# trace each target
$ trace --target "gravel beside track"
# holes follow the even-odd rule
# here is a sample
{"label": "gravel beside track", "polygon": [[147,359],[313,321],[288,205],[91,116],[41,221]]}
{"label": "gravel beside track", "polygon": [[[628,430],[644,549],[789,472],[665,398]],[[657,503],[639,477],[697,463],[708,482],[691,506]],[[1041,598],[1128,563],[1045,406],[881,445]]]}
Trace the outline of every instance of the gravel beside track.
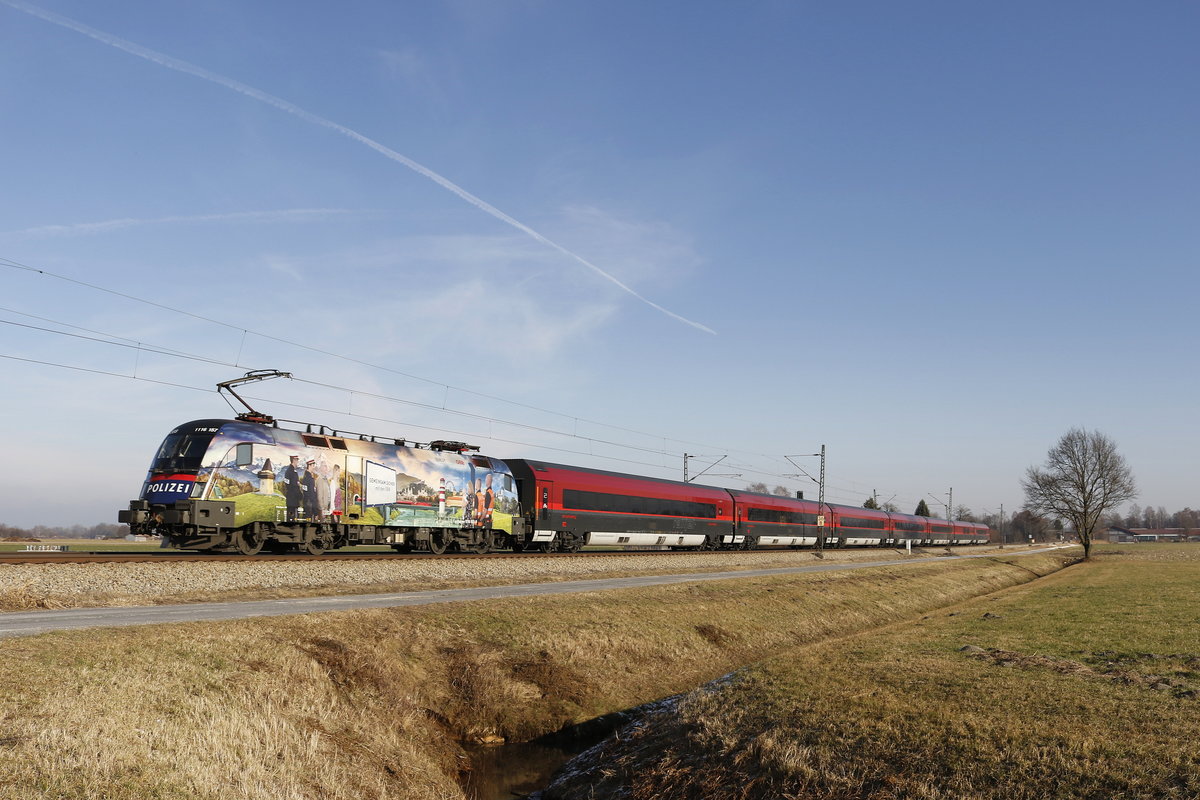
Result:
{"label": "gravel beside track", "polygon": [[[0,565],[0,610],[60,607],[140,605],[193,600],[233,599],[246,596],[283,595],[423,589],[566,580],[607,575],[667,574],[792,566],[818,559],[811,551],[737,552],[612,555],[608,557],[478,559],[466,558],[371,560],[323,560],[205,563],[129,563]],[[894,557],[898,560],[946,555],[942,548],[914,552],[911,556],[902,551],[873,549],[825,552],[825,561],[879,560]],[[983,552],[982,548],[962,548],[964,554]]]}

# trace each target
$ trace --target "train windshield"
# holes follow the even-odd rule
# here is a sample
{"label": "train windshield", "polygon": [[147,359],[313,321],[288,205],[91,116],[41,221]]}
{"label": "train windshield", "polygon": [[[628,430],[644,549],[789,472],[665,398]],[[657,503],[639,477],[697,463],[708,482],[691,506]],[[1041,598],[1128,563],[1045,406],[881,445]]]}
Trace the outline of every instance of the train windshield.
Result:
{"label": "train windshield", "polygon": [[157,453],[151,468],[155,470],[198,470],[201,466],[204,455],[213,437],[213,433],[173,433],[166,438]]}

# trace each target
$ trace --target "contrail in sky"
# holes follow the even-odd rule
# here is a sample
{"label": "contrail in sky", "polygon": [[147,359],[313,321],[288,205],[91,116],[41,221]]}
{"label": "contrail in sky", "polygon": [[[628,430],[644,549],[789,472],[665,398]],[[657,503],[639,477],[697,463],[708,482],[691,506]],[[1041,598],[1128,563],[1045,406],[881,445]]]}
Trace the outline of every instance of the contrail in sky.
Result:
{"label": "contrail in sky", "polygon": [[346,209],[284,209],[282,210],[238,212],[198,215],[181,215],[156,218],[123,218],[66,225],[47,225],[18,230],[0,232],[0,236],[65,236],[84,235],[141,226],[177,223],[232,222],[244,221],[283,222],[349,214],[364,213]]}
{"label": "contrail in sky", "polygon": [[643,296],[609,273],[508,215],[437,173],[376,141],[342,125],[309,112],[289,102],[232,79],[87,26],[74,20],[17,0],[0,0],[5,5],[92,38],[103,43],[165,67],[220,85],[317,125],[331,129],[366,146],[422,175],[497,219],[506,223],[539,242],[558,251],[586,267],[644,303],[670,317],[705,332],[715,335],[715,330],[674,313]]}

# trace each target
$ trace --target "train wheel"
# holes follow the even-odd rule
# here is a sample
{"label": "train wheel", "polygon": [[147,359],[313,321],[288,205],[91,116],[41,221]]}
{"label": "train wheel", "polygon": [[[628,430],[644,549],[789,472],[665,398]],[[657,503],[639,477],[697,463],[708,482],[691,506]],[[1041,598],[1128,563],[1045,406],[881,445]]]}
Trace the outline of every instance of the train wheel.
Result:
{"label": "train wheel", "polygon": [[435,532],[430,534],[428,544],[429,550],[432,554],[439,555],[443,554],[448,550],[449,542],[442,533]]}
{"label": "train wheel", "polygon": [[315,556],[324,554],[329,548],[329,541],[322,535],[318,535],[299,546],[300,552]]}
{"label": "train wheel", "polygon": [[233,544],[238,553],[249,556],[258,554],[263,548],[264,542],[264,538],[260,533],[248,529],[234,532],[233,537]]}
{"label": "train wheel", "polygon": [[492,532],[488,531],[481,533],[479,540],[467,547],[469,552],[479,554],[485,554],[491,552],[495,549],[494,544],[494,538]]}

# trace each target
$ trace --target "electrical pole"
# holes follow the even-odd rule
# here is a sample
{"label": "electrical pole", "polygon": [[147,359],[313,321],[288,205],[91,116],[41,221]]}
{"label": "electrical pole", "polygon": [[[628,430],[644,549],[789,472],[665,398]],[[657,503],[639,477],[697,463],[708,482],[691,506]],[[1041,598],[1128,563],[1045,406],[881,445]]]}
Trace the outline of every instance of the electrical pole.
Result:
{"label": "electrical pole", "polygon": [[[819,511],[821,515],[822,528],[824,528],[826,520],[824,515],[825,503],[826,447],[822,443],[820,453],[820,469],[819,492]],[[818,536],[818,544],[817,549],[822,552],[825,538],[823,530],[822,534]]]}
{"label": "electrical pole", "polygon": [[[823,550],[825,537],[823,532],[826,526],[825,513],[825,486],[826,464],[826,447],[823,443],[819,453],[803,454],[809,457],[820,456],[820,468],[819,489],[818,527],[822,529],[817,537],[817,551]],[[786,455],[783,457],[800,470],[804,477],[814,480],[810,474],[791,459],[795,457],[803,457],[799,455],[795,456]],[[786,477],[800,477],[798,474]]]}
{"label": "electrical pole", "polygon": [[[683,453],[683,483],[689,483],[692,478],[689,475],[689,459],[696,457],[707,457],[694,454]],[[697,478],[706,473],[727,457],[727,455],[723,455],[699,473],[693,477]],[[710,477],[742,477],[741,473],[713,473]]]}
{"label": "electrical pole", "polygon": [[822,443],[820,453],[820,469],[819,492],[819,503],[824,506],[825,488],[826,464],[826,446]]}

